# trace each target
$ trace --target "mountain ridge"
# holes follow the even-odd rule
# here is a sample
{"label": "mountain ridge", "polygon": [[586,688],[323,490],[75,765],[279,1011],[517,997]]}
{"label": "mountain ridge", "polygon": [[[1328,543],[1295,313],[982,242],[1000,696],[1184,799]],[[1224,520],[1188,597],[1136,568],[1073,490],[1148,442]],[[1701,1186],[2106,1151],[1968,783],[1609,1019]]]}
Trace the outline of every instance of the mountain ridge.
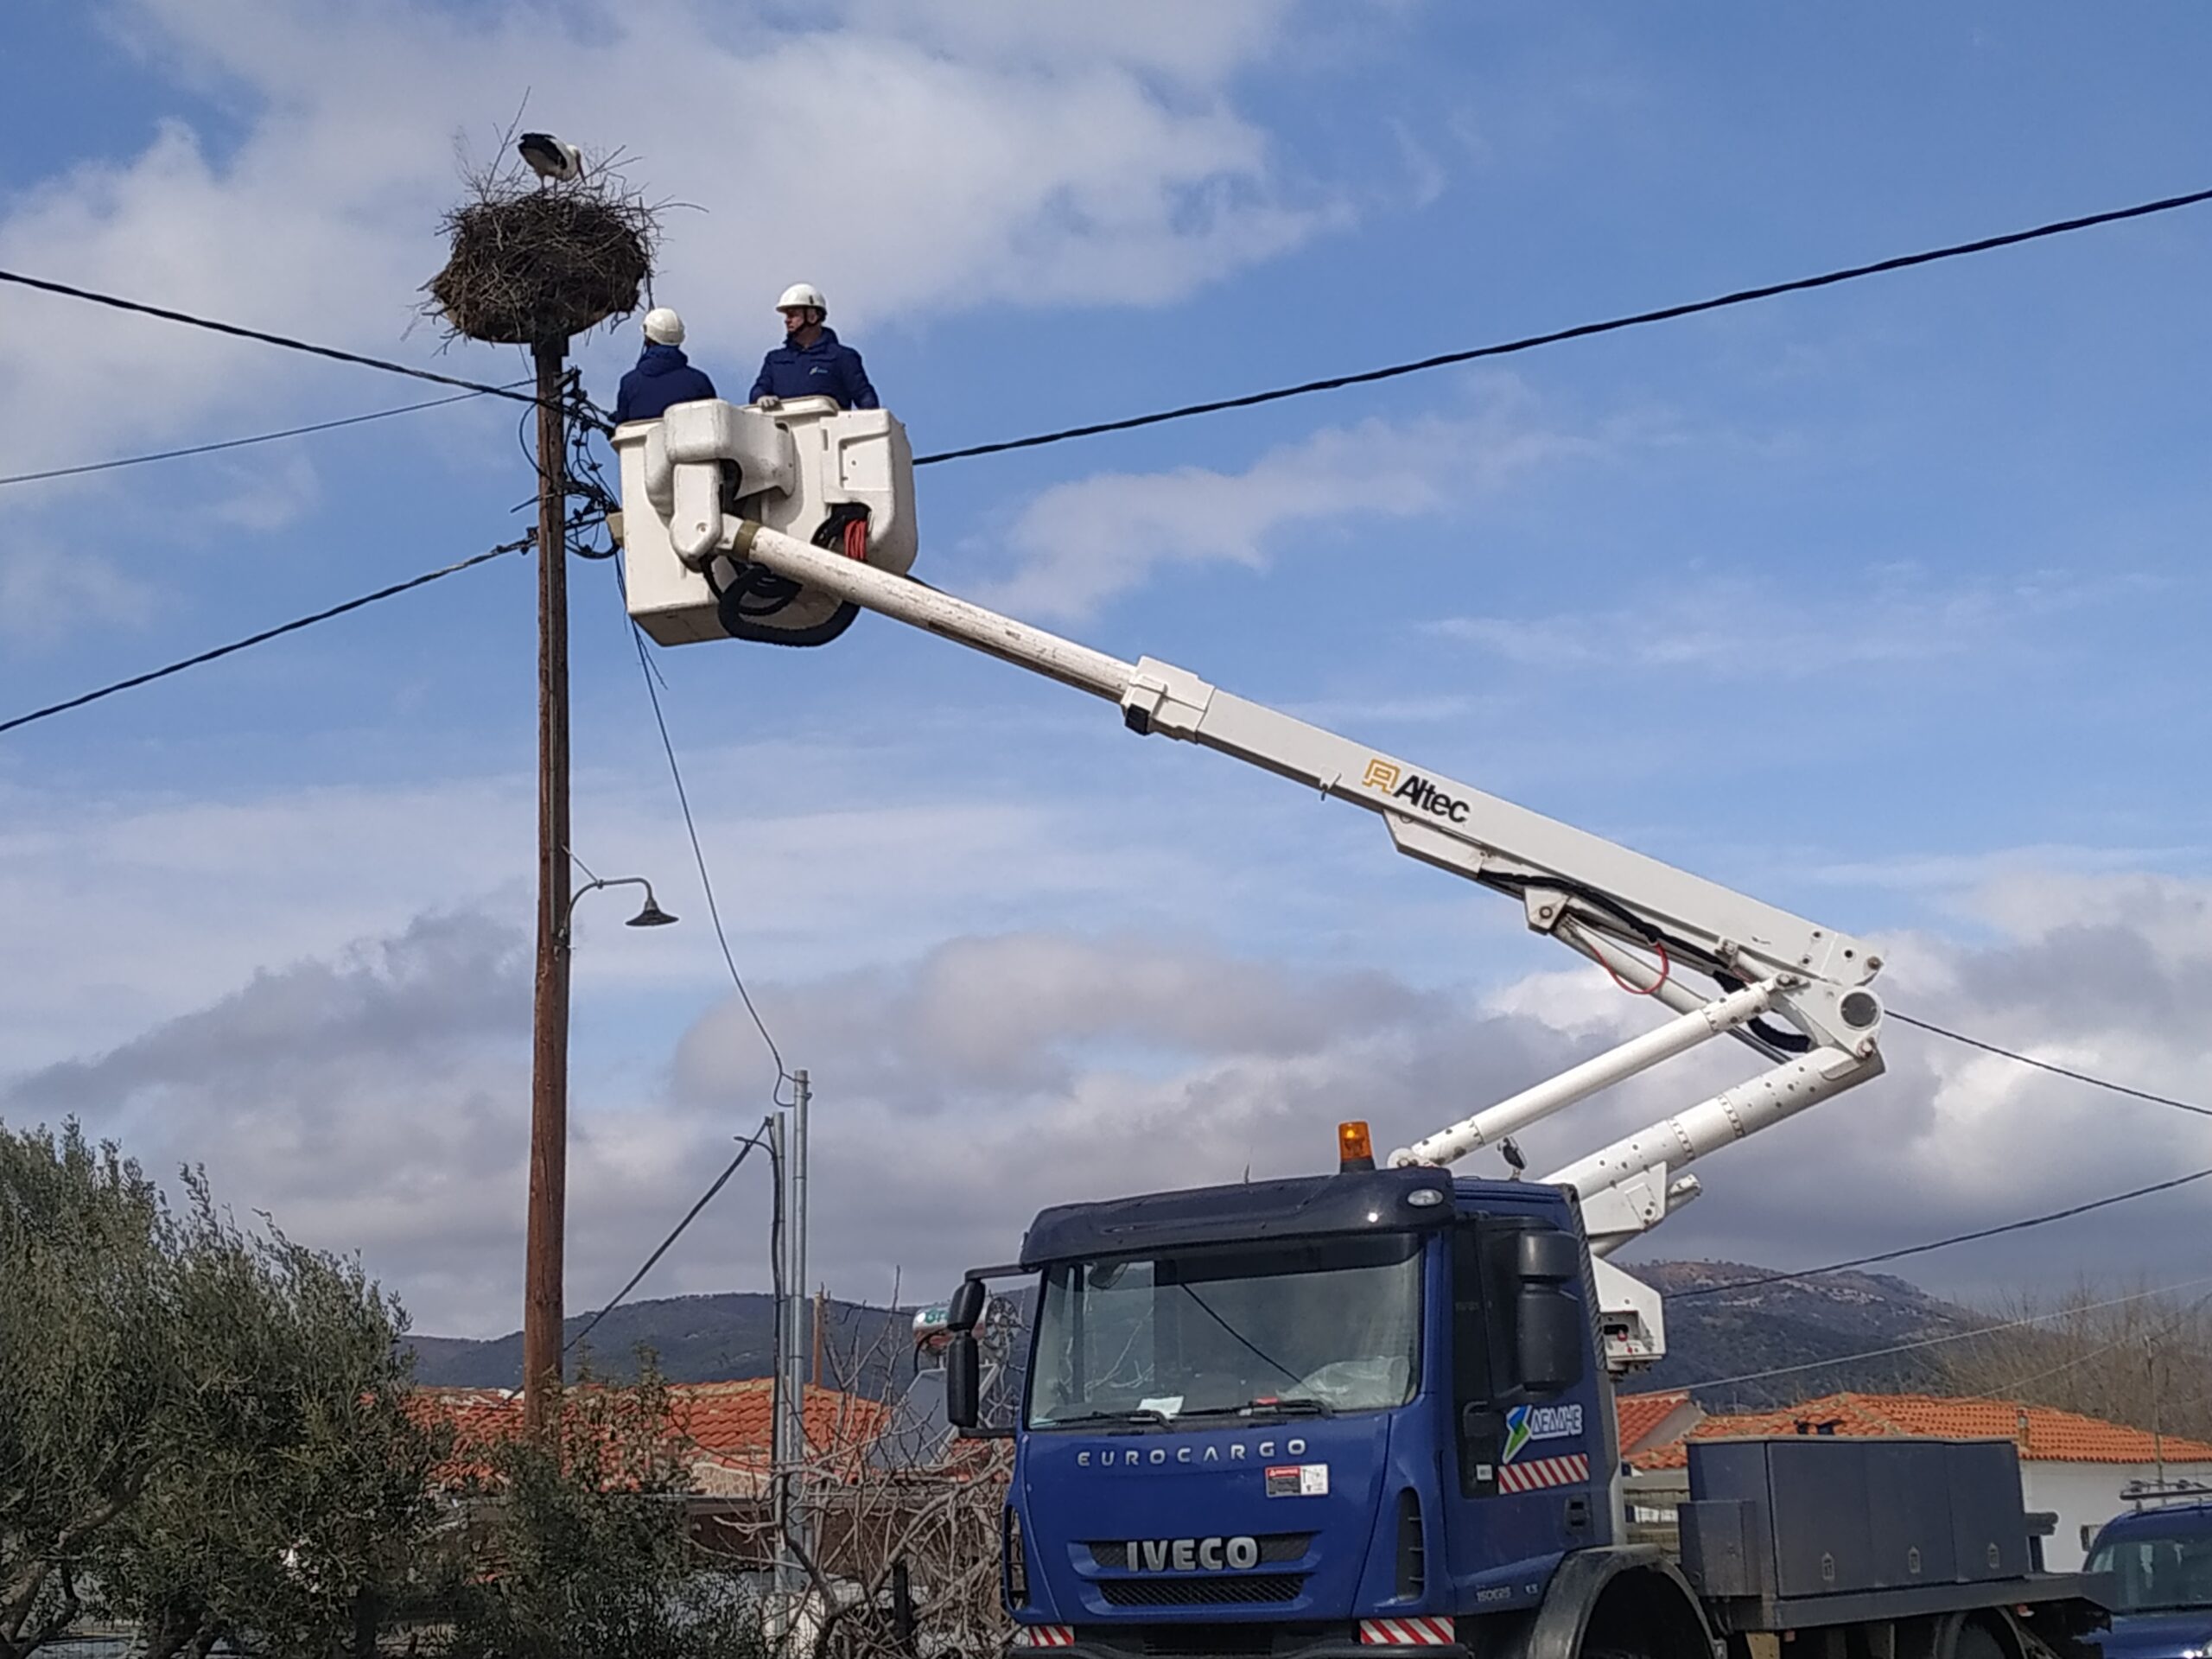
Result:
{"label": "mountain ridge", "polygon": [[[1981,1317],[1892,1275],[1844,1272],[1794,1279],[1756,1265],[1716,1261],[1654,1261],[1628,1268],[1666,1295],[1669,1353],[1665,1361],[1620,1380],[1624,1393],[1687,1388],[1707,1411],[1772,1408],[1840,1390],[1946,1392],[1941,1340],[1976,1329]],[[624,1305],[606,1316],[576,1357],[601,1376],[633,1377],[639,1347],[651,1351],[664,1377],[677,1382],[766,1376],[772,1357],[773,1302],[766,1293],[739,1292],[646,1300]],[[911,1307],[890,1308],[830,1299],[822,1332],[820,1380],[879,1397],[912,1374]],[[520,1333],[485,1339],[410,1336],[418,1382],[429,1387],[520,1387]],[[566,1322],[563,1336],[573,1342],[590,1319],[582,1314]]]}

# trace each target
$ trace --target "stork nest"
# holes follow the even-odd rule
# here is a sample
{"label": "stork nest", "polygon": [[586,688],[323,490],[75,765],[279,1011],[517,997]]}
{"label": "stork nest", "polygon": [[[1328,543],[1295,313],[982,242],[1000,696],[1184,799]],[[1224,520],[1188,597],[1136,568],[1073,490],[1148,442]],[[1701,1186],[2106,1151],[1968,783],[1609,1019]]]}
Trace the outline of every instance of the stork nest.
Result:
{"label": "stork nest", "polygon": [[446,214],[442,227],[450,238],[450,260],[425,287],[424,312],[455,334],[489,343],[531,345],[581,335],[604,321],[633,312],[651,273],[658,234],[657,215],[643,199],[625,190],[601,168],[572,182],[540,187],[507,171],[471,181],[474,199]]}

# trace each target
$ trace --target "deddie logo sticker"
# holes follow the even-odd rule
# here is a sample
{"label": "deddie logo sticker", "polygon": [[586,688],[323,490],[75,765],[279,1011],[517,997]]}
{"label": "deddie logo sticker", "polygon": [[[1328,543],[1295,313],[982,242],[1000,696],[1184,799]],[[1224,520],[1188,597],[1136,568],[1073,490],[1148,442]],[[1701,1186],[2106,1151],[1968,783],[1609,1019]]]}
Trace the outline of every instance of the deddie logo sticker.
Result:
{"label": "deddie logo sticker", "polygon": [[1581,1436],[1584,1429],[1583,1408],[1580,1403],[1560,1406],[1520,1406],[1510,1409],[1506,1417],[1506,1436],[1500,1459],[1501,1464],[1510,1464],[1523,1449],[1533,1442]]}

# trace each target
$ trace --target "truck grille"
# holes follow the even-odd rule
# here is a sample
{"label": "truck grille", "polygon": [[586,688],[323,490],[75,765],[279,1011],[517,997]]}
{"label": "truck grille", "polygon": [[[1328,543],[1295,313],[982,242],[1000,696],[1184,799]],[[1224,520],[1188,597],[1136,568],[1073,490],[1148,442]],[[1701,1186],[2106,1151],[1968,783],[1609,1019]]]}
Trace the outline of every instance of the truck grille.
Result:
{"label": "truck grille", "polygon": [[[1257,1535],[1262,1565],[1276,1565],[1298,1560],[1308,1552],[1314,1535],[1311,1531]],[[1122,1540],[1094,1540],[1085,1544],[1095,1567],[1112,1571],[1136,1570],[1141,1563],[1131,1559],[1131,1543]]]}
{"label": "truck grille", "polygon": [[1294,1600],[1302,1591],[1304,1574],[1245,1573],[1204,1577],[1109,1579],[1094,1581],[1108,1605],[1116,1608],[1263,1604]]}

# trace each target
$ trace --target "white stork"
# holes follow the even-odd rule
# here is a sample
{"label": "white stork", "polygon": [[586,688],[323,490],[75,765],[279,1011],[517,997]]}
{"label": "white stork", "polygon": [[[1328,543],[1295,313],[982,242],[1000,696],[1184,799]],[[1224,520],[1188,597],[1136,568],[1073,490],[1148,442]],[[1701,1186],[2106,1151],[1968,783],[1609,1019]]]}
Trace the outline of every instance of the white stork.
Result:
{"label": "white stork", "polygon": [[547,133],[530,132],[520,135],[517,148],[524,162],[543,181],[562,182],[573,181],[581,176],[583,167],[579,148]]}

